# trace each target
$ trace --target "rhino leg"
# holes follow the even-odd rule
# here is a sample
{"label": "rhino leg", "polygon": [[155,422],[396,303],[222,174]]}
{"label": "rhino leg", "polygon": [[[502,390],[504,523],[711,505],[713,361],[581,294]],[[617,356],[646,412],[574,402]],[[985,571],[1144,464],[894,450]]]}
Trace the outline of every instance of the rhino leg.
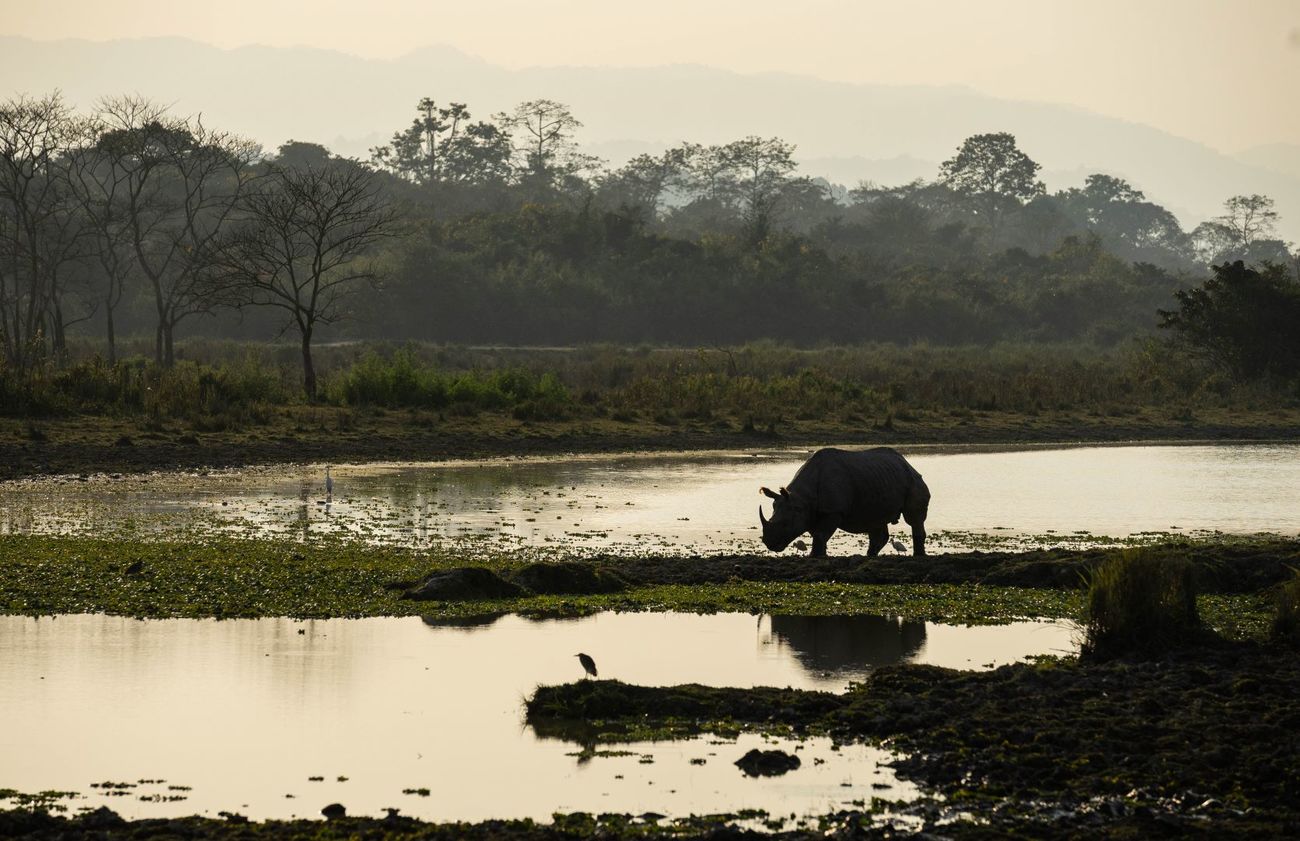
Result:
{"label": "rhino leg", "polygon": [[904,519],[912,527],[913,547],[913,555],[918,557],[926,555],[924,544],[926,536],[924,525],[926,515],[925,511],[910,513],[904,511]]}
{"label": "rhino leg", "polygon": [[868,557],[876,557],[888,542],[889,534],[887,525],[882,525],[872,529],[869,533]]}
{"label": "rhino leg", "polygon": [[813,539],[813,543],[810,557],[827,557],[827,545],[830,538],[837,529],[842,518],[838,515],[826,515],[819,519],[809,532]]}

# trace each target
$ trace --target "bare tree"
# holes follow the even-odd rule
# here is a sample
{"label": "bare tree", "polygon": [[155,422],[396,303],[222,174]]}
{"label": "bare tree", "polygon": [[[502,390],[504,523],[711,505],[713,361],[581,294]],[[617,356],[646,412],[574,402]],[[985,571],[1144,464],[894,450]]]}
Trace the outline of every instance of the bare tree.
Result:
{"label": "bare tree", "polygon": [[65,351],[64,337],[63,286],[68,266],[78,259],[82,228],[65,183],[58,173],[72,130],[72,114],[57,93],[40,98],[19,97],[0,103],[0,348],[7,365],[23,373],[30,371],[45,352],[47,339],[59,359]]}
{"label": "bare tree", "polygon": [[601,161],[597,158],[580,152],[573,137],[575,131],[584,125],[569,111],[567,106],[549,99],[538,99],[520,103],[511,114],[499,113],[493,117],[506,131],[513,132],[523,140],[518,149],[520,160],[518,168],[522,174],[522,181],[536,193],[545,193],[568,186],[571,180],[581,172],[599,168]]}
{"label": "bare tree", "polygon": [[221,290],[211,285],[212,274],[206,271],[215,239],[230,218],[252,177],[248,167],[259,151],[257,145],[234,135],[208,130],[201,121],[170,117],[164,110],[136,97],[106,101],[100,111],[107,125],[98,146],[123,178],[125,209],[135,264],[153,291],[156,314],[155,358],[158,363],[170,366],[174,361],[174,336],[177,325],[191,316],[209,313],[221,303]]}
{"label": "bare tree", "polygon": [[1255,194],[1233,196],[1224,202],[1225,213],[1214,220],[1226,231],[1234,247],[1247,251],[1257,240],[1273,237],[1278,214],[1274,209],[1274,200],[1267,196]]}
{"label": "bare tree", "polygon": [[326,167],[298,169],[273,166],[241,200],[241,226],[222,237],[215,253],[214,270],[222,287],[237,295],[243,305],[278,307],[286,313],[284,329],[295,328],[300,336],[305,393],[310,401],[317,397],[317,380],[312,357],[312,339],[318,325],[334,323],[347,315],[347,298],[376,281],[375,265],[362,259],[381,240],[393,234],[397,215],[383,198],[373,172],[350,161]]}
{"label": "bare tree", "polygon": [[[128,195],[131,185],[130,170],[122,165],[124,161],[101,142],[106,135],[118,127],[99,114],[77,121],[74,143],[68,151],[62,172],[83,220],[87,236],[86,258],[93,267],[87,285],[89,294],[104,310],[109,364],[116,362],[116,336],[115,311],[123,296],[135,263]],[[162,117],[163,109],[142,101],[119,101],[115,106],[138,111],[132,120],[154,121]]]}

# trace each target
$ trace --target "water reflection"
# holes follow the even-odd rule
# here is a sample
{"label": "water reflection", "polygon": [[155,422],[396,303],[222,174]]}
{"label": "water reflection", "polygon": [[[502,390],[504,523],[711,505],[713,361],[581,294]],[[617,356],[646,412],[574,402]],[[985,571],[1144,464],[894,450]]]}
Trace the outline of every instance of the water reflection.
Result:
{"label": "water reflection", "polygon": [[[80,791],[87,797],[77,805],[107,805],[131,817],[191,814],[233,809],[258,818],[312,817],[325,802],[343,802],[353,814],[381,815],[385,806],[434,820],[548,816],[556,810],[698,813],[759,806],[781,813],[822,811],[865,796],[905,796],[877,753],[862,745],[838,751],[811,742],[803,750],[826,761],[771,781],[747,780],[731,764],[755,741],[721,744],[706,740],[630,745],[633,756],[581,758],[582,750],[522,725],[521,701],[538,685],[582,679],[575,651],[594,656],[603,676],[643,685],[783,686],[838,691],[882,664],[887,649],[909,662],[984,667],[1073,646],[1068,623],[1022,623],[991,629],[835,617],[791,620],[736,614],[601,614],[566,621],[489,617],[469,623],[421,622],[411,618],[344,620],[136,620],[95,614],[50,618],[0,617],[0,707],[11,726],[0,728],[0,789]],[[190,788],[179,802],[143,801],[154,789],[108,800],[91,782],[160,780]],[[427,799],[402,792],[420,787],[433,792]]]}
{"label": "water reflection", "polygon": [[811,673],[825,673],[862,672],[869,668],[898,663],[914,658],[926,641],[926,623],[879,616],[826,616],[810,617],[777,615],[770,618],[770,636],[778,645],[788,646],[800,664]]}

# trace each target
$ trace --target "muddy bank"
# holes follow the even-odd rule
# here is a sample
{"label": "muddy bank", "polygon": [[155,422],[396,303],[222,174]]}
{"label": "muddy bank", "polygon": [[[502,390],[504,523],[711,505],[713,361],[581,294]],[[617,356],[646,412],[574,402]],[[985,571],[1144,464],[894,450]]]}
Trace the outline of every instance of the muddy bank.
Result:
{"label": "muddy bank", "polygon": [[427,461],[483,457],[756,448],[778,446],[822,446],[829,442],[867,446],[939,444],[1015,445],[1065,443],[1236,441],[1296,440],[1300,435],[1300,421],[1286,413],[1235,413],[1197,420],[1142,420],[1103,416],[1032,416],[1009,413],[981,413],[976,422],[957,422],[947,414],[886,427],[838,422],[794,421],[771,430],[753,430],[731,422],[662,424],[650,422],[620,423],[604,419],[526,424],[501,415],[436,420],[417,413],[396,412],[368,415],[324,406],[308,417],[292,417],[242,429],[196,430],[179,425],[150,429],[133,420],[92,416],[33,420],[0,418],[0,480],[55,474],[123,473],[286,463],[323,462]]}
{"label": "muddy bank", "polygon": [[[812,558],[783,555],[747,555],[692,557],[598,558],[593,562],[615,567],[622,576],[634,584],[715,584],[737,579],[753,581],[828,582],[867,584],[976,584],[1038,588],[1079,588],[1085,586],[1087,572],[1124,549],[1099,548],[1086,550],[1053,549],[1018,552],[968,552],[924,556],[885,554],[875,557]],[[1289,578],[1293,569],[1300,568],[1300,539],[1244,540],[1238,538],[1219,542],[1181,541],[1150,546],[1149,552],[1190,562],[1195,569],[1198,588],[1201,592],[1248,593],[1271,587]]]}
{"label": "muddy bank", "polygon": [[984,816],[985,823],[962,822],[937,824],[926,817],[941,814],[937,807],[918,810],[919,830],[872,827],[870,815],[857,811],[826,815],[809,828],[770,832],[741,828],[726,819],[694,818],[678,821],[651,822],[632,815],[561,815],[551,825],[523,821],[489,821],[473,824],[439,824],[410,819],[345,818],[329,821],[272,821],[253,823],[198,817],[111,822],[103,813],[71,818],[40,813],[0,812],[0,835],[25,841],[91,841],[172,838],[248,841],[255,838],[282,841],[352,841],[356,839],[409,839],[423,841],[566,841],[570,839],[667,839],[723,841],[757,839],[781,841],[812,841],[816,839],[888,839],[912,837],[977,841],[1012,838],[1064,839],[1233,838],[1274,838],[1293,830],[1272,822],[1237,816],[1184,820],[1148,812],[1076,818],[1064,816],[1050,823],[1030,823],[997,815]]}
{"label": "muddy bank", "polygon": [[687,686],[659,689],[591,681],[539,689],[528,702],[528,716],[554,733],[562,720],[599,721],[608,733],[620,720],[642,728],[657,722],[689,722],[708,730],[711,722],[739,722],[827,732],[841,739],[881,740],[904,755],[895,765],[900,775],[944,796],[952,807],[988,817],[1006,833],[1011,827],[1037,837],[1073,837],[1145,825],[1168,837],[1201,832],[1273,835],[1300,832],[1300,712],[1293,703],[1300,694],[1300,657],[1293,651],[1254,644],[1220,642],[1170,653],[1157,660],[1103,662],[1052,660],[973,673],[918,666],[887,666],[847,695],[769,689],[739,690]]}

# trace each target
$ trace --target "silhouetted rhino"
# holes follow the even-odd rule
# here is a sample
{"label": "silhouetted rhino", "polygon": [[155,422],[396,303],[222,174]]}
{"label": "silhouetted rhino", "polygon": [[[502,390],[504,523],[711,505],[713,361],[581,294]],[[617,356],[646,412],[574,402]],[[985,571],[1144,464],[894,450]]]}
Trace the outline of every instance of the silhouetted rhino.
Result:
{"label": "silhouetted rhino", "polygon": [[791,482],[778,493],[764,487],[762,493],[774,500],[772,518],[766,518],[760,505],[763,542],[771,551],[782,551],[797,537],[807,531],[813,538],[812,557],[825,557],[828,539],[837,529],[869,536],[868,556],[877,555],[889,540],[888,526],[903,517],[913,530],[913,555],[924,556],[925,522],[931,493],[920,475],[895,449],[881,447],[858,452],[828,448],[817,451],[802,465]]}

